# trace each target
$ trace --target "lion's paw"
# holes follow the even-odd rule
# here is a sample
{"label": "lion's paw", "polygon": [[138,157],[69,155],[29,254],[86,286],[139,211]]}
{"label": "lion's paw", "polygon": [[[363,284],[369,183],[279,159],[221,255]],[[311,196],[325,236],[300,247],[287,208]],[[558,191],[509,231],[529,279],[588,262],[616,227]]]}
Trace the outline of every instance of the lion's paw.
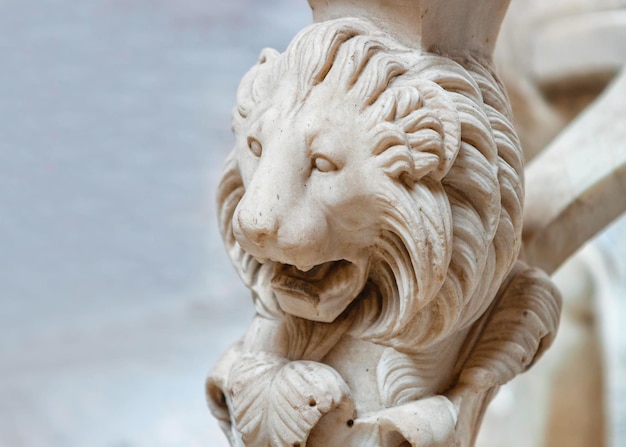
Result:
{"label": "lion's paw", "polygon": [[246,446],[251,447],[265,447],[269,445],[279,447],[304,446],[311,430],[325,414],[331,412],[345,414],[348,420],[354,413],[354,406],[350,398],[350,390],[341,376],[332,368],[317,362],[307,361],[289,361],[276,355],[264,352],[243,355],[231,370],[228,392],[233,421]]}

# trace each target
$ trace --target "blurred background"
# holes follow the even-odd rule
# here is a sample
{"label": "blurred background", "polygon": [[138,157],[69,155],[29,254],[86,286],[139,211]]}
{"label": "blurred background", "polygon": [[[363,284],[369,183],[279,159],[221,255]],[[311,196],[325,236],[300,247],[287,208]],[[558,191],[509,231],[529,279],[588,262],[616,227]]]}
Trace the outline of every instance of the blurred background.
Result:
{"label": "blurred background", "polygon": [[[306,0],[229,0],[95,0],[79,2],[67,0],[0,0],[0,447],[112,447],[227,446],[226,442],[206,407],[203,388],[206,375],[226,347],[244,333],[253,313],[248,292],[239,284],[216,229],[215,191],[222,165],[231,147],[230,119],[237,83],[265,46],[283,50],[296,32],[312,21]],[[616,278],[626,278],[624,259],[611,253],[626,253],[625,224],[617,225],[598,244]],[[504,392],[494,408],[510,408],[517,391]],[[612,412],[624,420],[625,410],[621,399]],[[619,348],[619,365],[626,365],[626,349]]]}
{"label": "blurred background", "polygon": [[245,331],[253,311],[247,291],[239,284],[218,234],[215,213],[215,191],[221,168],[231,146],[230,115],[239,78],[255,63],[263,45],[284,49],[291,37],[311,20],[306,1],[255,1],[168,0],[0,0],[0,417],[0,447],[47,447],[214,446],[227,445],[204,403],[204,379],[220,353]]}

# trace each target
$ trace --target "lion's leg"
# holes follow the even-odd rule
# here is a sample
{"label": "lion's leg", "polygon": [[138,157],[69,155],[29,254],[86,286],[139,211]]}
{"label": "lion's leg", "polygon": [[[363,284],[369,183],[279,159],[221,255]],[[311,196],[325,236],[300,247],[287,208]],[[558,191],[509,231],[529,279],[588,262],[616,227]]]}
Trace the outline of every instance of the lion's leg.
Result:
{"label": "lion's leg", "polygon": [[488,403],[495,394],[499,387],[530,367],[550,345],[556,335],[561,306],[561,296],[549,277],[539,269],[529,267],[518,261],[509,279],[500,291],[495,302],[497,303],[463,366],[457,385],[447,395],[458,410],[457,434],[461,446],[472,446]]}

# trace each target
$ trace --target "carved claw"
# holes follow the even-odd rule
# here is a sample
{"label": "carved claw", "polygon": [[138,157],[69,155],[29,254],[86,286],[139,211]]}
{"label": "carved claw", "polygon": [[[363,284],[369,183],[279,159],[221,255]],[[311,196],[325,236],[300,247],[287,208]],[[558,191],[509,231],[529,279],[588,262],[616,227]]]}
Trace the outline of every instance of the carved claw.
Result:
{"label": "carved claw", "polygon": [[399,433],[411,447],[430,447],[453,446],[459,445],[457,439],[456,425],[458,417],[457,409],[447,397],[439,395],[422,399],[398,406],[386,409],[355,421],[355,426],[371,425],[380,427],[383,436],[388,433]]}
{"label": "carved claw", "polygon": [[214,417],[218,420],[219,425],[227,437],[232,447],[240,445],[240,440],[233,430],[231,418],[231,414],[227,397],[227,384],[230,370],[233,364],[241,355],[241,351],[242,341],[239,341],[228,349],[220,359],[209,375],[206,382],[206,395],[209,408]]}

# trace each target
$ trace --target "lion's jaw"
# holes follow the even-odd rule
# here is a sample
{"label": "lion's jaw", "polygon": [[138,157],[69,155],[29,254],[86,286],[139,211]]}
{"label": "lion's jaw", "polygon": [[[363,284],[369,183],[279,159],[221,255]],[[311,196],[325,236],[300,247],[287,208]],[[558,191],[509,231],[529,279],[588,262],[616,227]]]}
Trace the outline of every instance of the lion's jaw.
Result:
{"label": "lion's jaw", "polygon": [[303,318],[323,322],[333,322],[360,293],[364,286],[368,275],[368,266],[366,262],[356,263],[344,260],[338,261],[330,261],[316,266],[306,272],[302,272],[292,265],[275,263],[274,272],[271,284],[272,289],[282,310],[288,313]]}

